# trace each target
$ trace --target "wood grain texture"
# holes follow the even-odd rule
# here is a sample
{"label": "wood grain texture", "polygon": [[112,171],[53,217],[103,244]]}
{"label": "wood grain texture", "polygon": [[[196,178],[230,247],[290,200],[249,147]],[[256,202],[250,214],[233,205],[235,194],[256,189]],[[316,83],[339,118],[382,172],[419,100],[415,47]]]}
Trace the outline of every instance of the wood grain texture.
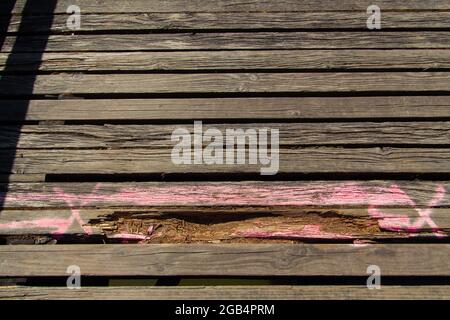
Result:
{"label": "wood grain texture", "polygon": [[[41,0],[39,4],[28,4],[26,13],[47,13],[51,12],[60,13],[66,13],[68,6],[74,4],[80,6],[85,13],[95,13],[150,12],[205,12],[266,11],[284,12],[297,11],[311,11],[315,12],[326,11],[366,11],[367,7],[373,4],[371,1],[343,0],[338,3],[332,0],[327,0],[318,2],[313,0],[293,0],[271,1],[272,0],[252,1],[233,0],[231,1],[215,1],[201,0],[191,1],[187,3],[182,0],[167,1],[161,0],[154,0],[148,1],[144,0],[126,1],[122,1],[118,4],[115,0],[59,0],[56,4],[55,10],[49,11],[49,8],[53,8],[51,0]],[[450,3],[448,0],[440,1],[426,0],[428,1],[411,0],[406,3],[400,0],[381,0],[376,3],[385,11],[400,10],[450,10]],[[13,13],[22,13],[25,6],[26,0],[17,0]],[[5,8],[0,5],[0,9]]]}
{"label": "wood grain texture", "polygon": [[[329,11],[315,12],[248,12],[188,13],[184,12],[174,13],[165,13],[83,14],[80,31],[94,31],[167,30],[209,30],[213,29],[230,30],[242,29],[249,30],[268,29],[272,28],[281,29],[367,29],[366,23],[368,16],[365,10],[358,11],[334,12]],[[444,11],[396,12],[383,12],[382,29],[399,29],[417,28],[421,29],[440,28],[450,28],[450,12]],[[25,32],[29,33],[44,32],[72,32],[67,26],[67,15],[39,15],[25,16],[17,15],[12,17],[7,32]],[[49,18],[52,22],[49,29]]]}
{"label": "wood grain texture", "polygon": [[45,276],[66,276],[67,266],[77,265],[81,268],[83,276],[258,276],[366,276],[367,267],[374,264],[379,266],[385,276],[450,276],[450,270],[447,263],[450,252],[450,244],[417,244],[359,245],[317,244],[279,245],[210,245],[69,245],[47,246],[0,246],[0,255],[1,259],[0,276],[16,277]]}
{"label": "wood grain texture", "polygon": [[[175,173],[244,173],[259,174],[262,167],[269,167],[258,164],[222,165],[218,164],[210,165],[176,165],[171,162],[171,150],[165,149],[146,149],[139,148],[133,149],[94,150],[64,150],[60,149],[42,150],[21,150],[17,152],[12,169],[0,167],[1,173],[39,174],[43,173],[62,174],[102,174],[151,173],[156,174]],[[440,148],[427,149],[423,148],[339,148],[323,147],[311,148],[307,147],[296,149],[279,149],[279,173],[333,173],[337,172],[348,173],[446,173],[450,172],[450,149]],[[10,161],[11,154],[0,154],[0,161]]]}
{"label": "wood grain texture", "polygon": [[[450,199],[446,192],[450,189],[450,184],[445,181],[394,181],[390,180],[356,181],[346,181],[317,180],[301,182],[282,181],[264,182],[142,182],[58,183],[12,183],[2,186],[1,200],[5,209],[51,209],[70,208],[72,202],[82,202],[84,208],[135,208],[166,207],[177,207],[194,208],[199,206],[217,208],[229,206],[236,207],[240,206],[276,207],[299,207],[320,208],[367,208],[371,205],[389,208],[407,208],[412,210],[417,208],[450,207]],[[441,194],[439,201],[431,201]]]}
{"label": "wood grain texture", "polygon": [[[176,129],[184,128],[193,133],[194,127],[193,123],[173,125],[68,125],[10,126],[0,126],[0,149],[54,149],[89,148],[173,148],[174,144],[171,140],[171,135]],[[300,124],[282,123],[268,123],[263,126],[279,130],[281,146],[300,146],[367,145],[371,146],[404,145],[416,146],[439,145],[450,145],[450,122],[393,122],[373,123],[369,122],[359,123],[348,122],[346,123],[339,122],[335,123],[304,123]],[[252,124],[223,124],[203,125],[204,130],[217,129],[224,133],[228,129],[258,129],[262,124],[254,123]],[[205,147],[208,142],[204,142]]]}
{"label": "wood grain texture", "polygon": [[0,95],[19,95],[30,94],[30,83],[34,83],[32,95],[55,95],[70,94],[74,95],[91,94],[154,94],[177,93],[284,93],[311,93],[340,92],[344,93],[361,92],[443,92],[450,92],[450,73],[444,72],[394,72],[378,73],[362,72],[360,73],[255,73],[179,74],[114,74],[104,75],[82,74],[63,74],[28,76],[4,76],[5,83],[0,89]]}
{"label": "wood grain texture", "polygon": [[76,52],[99,51],[149,51],[172,50],[234,50],[257,49],[389,49],[450,49],[450,32],[446,31],[439,32],[433,31],[402,32],[400,36],[395,32],[264,32],[248,33],[243,32],[217,33],[183,33],[163,34],[159,33],[137,34],[131,36],[127,34],[110,34],[104,35],[89,34],[20,36],[21,41],[15,45],[17,37],[13,36],[6,37],[0,52],[10,52],[14,49],[14,53],[27,52],[42,52],[42,43],[46,43],[45,52]]}
{"label": "wood grain texture", "polygon": [[87,71],[178,71],[213,70],[341,70],[419,69],[421,70],[450,69],[450,50],[442,49],[427,50],[423,49],[397,50],[357,50],[281,50],[247,51],[243,50],[231,51],[147,52],[107,52],[45,53],[39,56],[29,53],[20,53],[14,54],[0,53],[0,71],[4,70],[8,62],[7,71],[72,71],[76,72]]}
{"label": "wood grain texture", "polygon": [[218,98],[202,99],[140,99],[58,100],[0,100],[0,116],[11,121],[36,120],[180,120],[192,120],[257,119],[262,120],[285,119],[325,119],[429,119],[450,118],[450,100],[445,96],[382,96],[380,97],[309,97],[287,98],[232,98],[222,99]]}
{"label": "wood grain texture", "polygon": [[446,286],[387,286],[383,285],[381,290],[369,290],[364,286],[303,286],[271,285],[273,286],[211,286],[155,287],[84,287],[78,290],[69,290],[65,288],[51,287],[0,287],[0,299],[17,300],[70,300],[74,299],[99,300],[227,300],[359,300],[446,300],[450,299],[450,288]]}
{"label": "wood grain texture", "polygon": [[[149,243],[220,243],[241,243],[247,241],[257,241],[264,243],[283,241],[290,244],[294,241],[345,243],[357,241],[386,241],[425,240],[433,242],[448,238],[450,234],[450,210],[446,208],[433,208],[431,217],[439,229],[439,235],[427,224],[413,232],[402,230],[393,231],[378,225],[378,220],[371,215],[366,208],[353,209],[343,208],[306,208],[287,206],[201,206],[189,205],[167,206],[154,206],[115,207],[98,206],[102,209],[79,209],[63,204],[61,208],[40,210],[39,208],[20,210],[19,206],[13,210],[0,210],[0,236],[4,238],[15,236],[31,237],[43,235],[58,239],[68,238],[81,240],[95,237],[111,243],[121,237],[126,241],[127,237],[137,236],[135,242],[142,241]],[[413,208],[383,208],[382,211],[387,213],[392,217],[407,217],[414,221],[420,218]],[[149,228],[157,228],[150,236],[144,231]],[[71,220],[75,211],[80,220],[76,221]]]}

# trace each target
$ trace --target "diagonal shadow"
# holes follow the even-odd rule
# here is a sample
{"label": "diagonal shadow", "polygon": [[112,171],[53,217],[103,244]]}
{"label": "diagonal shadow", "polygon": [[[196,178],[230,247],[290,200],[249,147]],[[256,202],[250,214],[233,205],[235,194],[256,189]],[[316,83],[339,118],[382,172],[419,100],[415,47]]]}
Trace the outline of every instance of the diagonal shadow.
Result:
{"label": "diagonal shadow", "polygon": [[[30,36],[25,36],[25,31],[33,28],[29,19],[22,19],[17,34],[16,38],[5,64],[3,72],[0,75],[0,87],[4,88],[11,85],[11,76],[14,75],[15,65],[24,61],[17,54],[25,48],[29,51],[26,55],[34,61],[41,61],[42,57],[47,45],[48,39],[53,21],[53,15],[49,13],[43,21],[41,27],[48,31],[46,36],[39,36],[33,37],[33,41],[30,41]],[[11,102],[15,117],[19,123],[16,130],[9,130],[13,133],[8,137],[7,145],[11,147],[0,151],[0,171],[7,176],[13,172],[16,153],[22,123],[26,120],[26,116],[40,64],[36,62],[29,71],[30,75],[24,78],[20,84],[24,90],[24,95]],[[8,30],[16,0],[1,0],[0,9],[0,47],[1,49],[8,39]],[[22,11],[23,16],[32,14],[32,9],[38,5],[41,10],[47,12],[54,12],[56,6],[57,0],[38,1],[34,0],[27,0]],[[5,196],[8,190],[8,185],[2,187],[0,199],[0,211],[4,206]],[[11,120],[4,116],[0,120],[0,121],[6,123]],[[0,96],[0,108],[5,100]]]}

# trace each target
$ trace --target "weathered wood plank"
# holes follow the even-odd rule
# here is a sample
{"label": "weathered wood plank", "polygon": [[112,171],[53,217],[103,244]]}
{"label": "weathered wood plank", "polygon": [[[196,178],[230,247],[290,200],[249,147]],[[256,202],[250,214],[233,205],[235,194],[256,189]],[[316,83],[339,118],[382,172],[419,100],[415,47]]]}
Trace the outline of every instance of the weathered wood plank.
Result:
{"label": "weathered wood plank", "polygon": [[21,41],[17,44],[15,36],[6,37],[1,52],[42,52],[42,43],[46,43],[46,52],[72,52],[95,51],[138,51],[181,50],[207,50],[212,49],[216,50],[275,49],[450,49],[450,32],[446,31],[439,32],[433,31],[405,32],[400,33],[392,32],[367,32],[265,32],[247,33],[243,32],[219,33],[184,33],[162,34],[158,33],[140,34],[109,34],[98,35],[86,34],[38,36],[21,36]]}
{"label": "weathered wood plank", "polygon": [[268,98],[188,99],[122,99],[110,100],[106,99],[92,100],[33,100],[29,101],[15,100],[0,100],[0,113],[1,119],[13,121],[33,120],[37,121],[46,120],[183,120],[212,119],[217,120],[232,119],[354,119],[405,119],[412,118],[429,119],[450,118],[450,99],[445,96],[385,96],[383,97],[328,97]]}
{"label": "weathered wood plank", "polygon": [[[318,2],[313,0],[290,0],[274,1],[270,0],[254,1],[244,1],[240,0],[226,1],[215,1],[199,0],[186,2],[182,0],[174,0],[170,1],[158,0],[138,0],[131,3],[125,2],[118,3],[113,0],[61,0],[57,1],[55,10],[51,0],[42,0],[38,3],[27,4],[26,9],[26,13],[47,13],[51,12],[60,13],[66,13],[68,6],[74,4],[80,6],[83,13],[108,13],[141,12],[147,13],[154,12],[211,12],[260,11],[264,12],[269,11],[281,12],[302,11],[310,11],[314,12],[327,11],[361,11],[365,12],[373,2],[369,1],[343,0],[338,3],[332,0],[327,0]],[[376,4],[386,11],[397,10],[450,10],[450,3],[448,0],[440,1],[426,0],[428,1],[411,0],[406,3],[400,0],[379,0]],[[22,13],[27,0],[17,0],[13,13]],[[0,9],[4,9],[5,3]]]}
{"label": "weathered wood plank", "polygon": [[34,84],[32,94],[51,95],[74,94],[72,95],[113,93],[116,94],[138,94],[189,93],[265,93],[269,92],[278,93],[313,93],[336,92],[350,93],[355,92],[400,92],[404,91],[423,92],[450,92],[450,73],[444,72],[395,72],[377,73],[364,72],[360,73],[261,73],[173,74],[114,74],[104,75],[82,74],[61,74],[30,76],[4,76],[4,84],[0,89],[0,95],[22,95],[30,94],[30,83]]}
{"label": "weathered wood plank", "polygon": [[213,300],[350,300],[446,300],[450,299],[450,288],[446,286],[387,286],[383,285],[381,290],[369,290],[364,286],[290,286],[286,285],[256,286],[230,286],[207,286],[157,287],[83,287],[78,290],[69,290],[65,288],[51,287],[26,287],[18,286],[0,287],[0,299],[21,300],[64,300],[68,299],[105,300]]}
{"label": "weathered wood plank", "polygon": [[320,244],[276,245],[179,245],[119,245],[112,245],[6,246],[0,246],[0,255],[1,259],[0,276],[16,277],[43,276],[66,276],[67,266],[76,265],[81,268],[81,274],[85,276],[254,276],[366,276],[367,267],[374,264],[379,266],[384,276],[449,276],[450,272],[447,262],[450,256],[450,244],[415,244],[359,245]]}
{"label": "weathered wood plank", "polygon": [[[364,9],[357,12],[353,11],[339,12],[324,11],[320,12],[270,12],[196,13],[148,13],[102,14],[83,14],[80,31],[103,31],[136,30],[209,30],[213,29],[230,30],[243,29],[247,30],[256,29],[267,29],[271,28],[280,29],[367,29],[366,21],[369,16]],[[450,12],[443,11],[396,12],[383,12],[382,29],[435,28],[450,28]],[[7,32],[64,32],[71,31],[67,26],[68,15],[39,15],[25,16],[17,15],[12,17]],[[49,29],[49,21],[52,21]]]}
{"label": "weathered wood plank", "polygon": [[154,287],[83,287],[78,290],[69,290],[65,288],[51,287],[0,287],[0,299],[17,300],[64,300],[68,299],[105,300],[213,300],[369,300],[373,299],[380,300],[450,300],[450,288],[446,286],[382,286],[382,290],[369,290],[364,286],[301,286],[273,285],[271,286],[208,286]]}
{"label": "weathered wood plank", "polygon": [[[229,165],[223,164],[203,165],[176,165],[171,162],[171,150],[165,149],[124,149],[102,150],[72,150],[52,149],[50,150],[18,150],[12,169],[6,168],[0,168],[0,173],[40,174],[44,173],[61,174],[91,174],[146,173],[160,174],[167,173],[244,173],[259,174],[262,168],[271,167],[258,164],[251,164]],[[450,173],[450,149],[436,148],[432,149],[422,148],[338,148],[324,147],[310,148],[281,149],[276,153],[279,157],[279,168],[278,173],[332,173],[337,172],[348,173]],[[0,161],[7,163],[11,160],[11,154],[0,154]],[[274,166],[275,171],[275,162],[271,161]]]}
{"label": "weathered wood plank", "polygon": [[11,210],[13,211],[3,210],[0,211],[0,236],[21,236],[50,235],[59,237],[62,236],[93,236],[103,234],[102,229],[92,225],[86,226],[89,221],[100,218],[112,212],[109,210],[84,210],[72,208],[48,210]]}
{"label": "weathered wood plank", "polygon": [[[175,145],[171,140],[172,132],[181,127],[193,132],[194,124],[174,125],[78,125],[0,126],[0,149],[36,149],[101,148],[137,148],[141,147],[158,148],[171,148]],[[265,123],[265,127],[279,130],[281,146],[346,145],[375,145],[383,146],[399,144],[416,146],[423,145],[450,145],[450,122],[393,122],[373,123],[369,122],[359,123],[348,122],[346,123],[338,122],[336,123],[304,123],[300,124],[284,123]],[[203,125],[203,130],[217,129],[224,133],[228,129],[241,129],[245,130],[258,128],[262,124],[225,124]]]}
{"label": "weathered wood plank", "polygon": [[[213,207],[186,206],[170,207],[142,207],[89,209],[69,207],[65,209],[41,210],[0,210],[0,237],[44,235],[57,238],[66,237],[86,238],[89,236],[104,235],[104,241],[130,241],[150,243],[239,243],[245,241],[264,243],[284,241],[288,243],[294,241],[349,242],[364,240],[378,241],[414,239],[441,240],[450,236],[450,212],[448,208],[433,208],[430,217],[437,228],[430,227],[426,222],[419,228],[388,228],[389,218],[379,219],[373,214],[375,209],[305,208],[288,206],[270,207],[241,206]],[[392,219],[403,217],[412,221],[411,226],[421,219],[414,208],[378,208]]]}
{"label": "weathered wood plank", "polygon": [[414,208],[450,207],[450,199],[447,195],[450,184],[444,181],[374,181],[322,181],[294,182],[290,181],[276,182],[170,182],[74,183],[12,183],[2,186],[1,200],[4,208],[17,209],[53,209],[74,207],[71,203],[83,203],[83,207],[107,208],[154,207],[173,207],[180,206],[190,208],[201,206],[211,207],[244,206],[276,207],[287,206],[325,208],[323,207],[364,208],[371,206],[381,207]]}
{"label": "weathered wood plank", "polygon": [[296,50],[232,51],[148,52],[109,52],[45,53],[39,56],[28,53],[20,53],[16,54],[0,53],[0,71],[6,70],[11,71],[114,71],[119,70],[128,71],[163,71],[224,70],[310,70],[314,69],[325,70],[396,69],[419,69],[423,70],[444,69],[450,69],[450,50],[442,49],[427,50],[423,49],[399,50],[360,50]]}

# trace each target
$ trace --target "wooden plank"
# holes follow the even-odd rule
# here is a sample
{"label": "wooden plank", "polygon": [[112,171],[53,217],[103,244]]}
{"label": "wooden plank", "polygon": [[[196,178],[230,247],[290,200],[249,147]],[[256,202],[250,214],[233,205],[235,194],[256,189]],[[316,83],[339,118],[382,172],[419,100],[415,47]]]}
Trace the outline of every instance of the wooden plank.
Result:
{"label": "wooden plank", "polygon": [[118,70],[127,71],[164,71],[223,70],[336,70],[349,70],[412,69],[429,70],[450,68],[450,50],[442,49],[427,50],[423,49],[399,50],[357,50],[281,50],[247,51],[243,50],[233,51],[201,51],[179,52],[108,52],[46,53],[38,56],[28,53],[20,53],[16,54],[0,53],[0,70],[17,71],[114,71]]}
{"label": "wooden plank", "polygon": [[[169,2],[162,0],[139,0],[133,1],[132,5],[126,2],[118,3],[113,0],[58,0],[54,9],[53,1],[49,0],[41,0],[39,4],[27,4],[25,0],[17,0],[13,13],[23,13],[24,7],[27,9],[26,13],[46,13],[50,12],[61,13],[66,13],[68,6],[74,4],[80,6],[83,13],[107,13],[140,12],[148,13],[153,12],[209,12],[260,11],[273,11],[277,12],[294,11],[316,12],[321,11],[366,11],[368,6],[374,3],[370,1],[342,0],[338,4],[332,0],[327,0],[318,2],[313,0],[290,0],[274,1],[270,0],[254,1],[244,1],[240,0],[224,1],[216,1],[200,0],[187,2],[180,0],[173,0]],[[450,10],[450,3],[448,0],[440,1],[426,0],[428,1],[411,0],[406,3],[400,0],[378,0],[377,5],[387,11],[396,10]],[[4,9],[5,3],[0,9]]]}
{"label": "wooden plank", "polygon": [[64,183],[12,183],[1,186],[0,200],[4,209],[57,209],[74,207],[73,203],[83,203],[83,208],[178,207],[193,208],[197,206],[218,208],[230,206],[237,207],[241,206],[274,207],[286,206],[316,208],[367,208],[371,206],[391,208],[419,208],[450,207],[450,199],[447,195],[447,190],[450,190],[450,183],[443,181],[329,181],[317,181],[294,182],[290,181],[252,182],[138,182]]}
{"label": "wooden plank", "polygon": [[[151,239],[158,242],[162,239],[166,241],[185,242],[186,238],[180,236],[186,231],[192,241],[208,242],[239,238],[284,239],[314,239],[347,241],[358,239],[393,239],[413,237],[444,238],[450,229],[449,198],[446,193],[450,188],[447,182],[413,182],[375,181],[365,182],[347,181],[341,182],[316,181],[312,182],[264,182],[149,183],[12,183],[0,194],[3,210],[0,220],[0,233],[5,234],[23,234],[23,229],[38,234],[63,234],[73,229],[91,234],[88,228],[97,227],[107,232],[113,230],[121,234],[137,234],[141,240],[147,240],[147,229],[163,226]],[[203,219],[209,221],[207,228],[201,223],[196,227],[186,227],[186,221],[193,225]],[[129,230],[127,220],[133,223],[133,231]],[[139,222],[136,230],[134,220]],[[178,231],[174,236],[172,229]]]}
{"label": "wooden plank", "polygon": [[450,118],[450,102],[447,96],[385,96],[381,97],[316,97],[278,98],[233,98],[221,99],[217,98],[205,99],[121,99],[111,100],[107,99],[85,100],[33,100],[29,101],[17,100],[0,100],[0,114],[2,118],[12,121],[30,120],[34,121],[49,120],[194,120],[201,119],[205,120],[242,119],[284,119],[308,120],[313,119],[428,119]]}
{"label": "wooden plank", "polygon": [[75,237],[86,238],[86,236],[98,236],[103,234],[102,229],[93,225],[87,226],[88,222],[92,220],[100,218],[112,212],[108,210],[79,210],[73,208],[71,209],[43,210],[11,210],[13,211],[3,210],[0,211],[0,236],[25,236],[29,237],[39,235],[51,235],[58,238],[65,237]]}
{"label": "wooden plank", "polygon": [[[320,12],[263,12],[204,13],[148,13],[102,14],[83,14],[81,27],[79,31],[98,31],[139,30],[209,30],[213,29],[230,30],[245,29],[245,30],[274,28],[279,29],[367,29],[366,21],[369,16],[364,9],[357,12],[353,11],[339,12],[324,11]],[[396,12],[383,12],[382,25],[383,30],[390,29],[397,29],[420,28],[424,29],[437,28],[450,28],[450,12],[444,11]],[[37,15],[27,16],[15,15],[11,19],[7,32],[25,32],[29,33],[46,32],[70,32],[67,26],[68,15]]]}
{"label": "wooden plank", "polygon": [[[193,124],[165,125],[55,125],[0,126],[0,149],[42,149],[95,148],[137,148],[141,147],[156,148],[173,148],[174,144],[171,140],[172,132],[180,128],[184,128],[192,132],[195,128]],[[361,123],[345,122],[347,123],[338,122],[334,123],[304,123],[300,124],[282,123],[268,123],[263,126],[280,130],[280,146],[308,146],[319,145],[323,146],[348,145],[367,145],[371,146],[404,145],[418,146],[423,145],[450,145],[450,122],[391,122],[375,123],[367,122]],[[258,128],[262,124],[254,123],[252,124],[225,124],[203,125],[203,130],[217,129],[224,133],[228,129],[241,129],[245,130]],[[205,140],[204,145],[208,145]]]}
{"label": "wooden plank", "polygon": [[68,299],[105,300],[211,300],[350,300],[446,300],[450,299],[450,290],[449,286],[434,285],[430,286],[423,285],[419,286],[384,286],[379,290],[369,290],[364,286],[313,286],[309,285],[295,286],[282,285],[260,286],[230,286],[198,286],[164,287],[83,287],[78,290],[69,290],[59,287],[34,287],[16,286],[0,287],[0,299],[17,300],[64,300]]}
{"label": "wooden plank", "polygon": [[101,35],[91,34],[20,36],[21,41],[17,42],[15,36],[6,37],[1,52],[42,52],[42,43],[46,43],[45,52],[72,52],[95,51],[149,51],[172,50],[234,50],[257,49],[389,49],[450,49],[450,32],[446,31],[439,32],[433,31],[402,32],[400,37],[397,32],[369,32],[257,32],[247,33],[243,32],[217,33],[179,33],[167,34],[159,33],[137,34],[106,34]]}
{"label": "wooden plank", "polygon": [[450,276],[450,270],[447,263],[450,256],[450,244],[442,244],[390,244],[342,245],[338,244],[256,245],[179,245],[69,245],[47,246],[0,246],[0,255],[1,259],[0,276],[5,277],[56,276],[67,276],[66,271],[69,265],[78,265],[83,276],[266,276],[367,276],[366,270],[369,265],[379,265],[383,276]]}
{"label": "wooden plank", "polygon": [[75,95],[112,93],[117,94],[149,94],[178,93],[311,93],[338,92],[346,93],[359,92],[425,92],[449,92],[450,73],[444,72],[395,72],[377,73],[363,72],[361,73],[255,73],[179,74],[113,74],[105,75],[83,74],[63,74],[28,76],[4,76],[4,84],[0,89],[0,95],[22,95],[30,94],[30,84],[34,84],[32,94],[43,95],[56,95],[71,94]]}
{"label": "wooden plank", "polygon": [[[172,164],[170,149],[124,149],[102,150],[70,150],[56,149],[46,150],[38,149],[36,150],[20,150],[17,154],[12,168],[0,168],[2,173],[40,174],[44,173],[61,174],[115,174],[146,173],[150,174],[179,173],[241,173],[260,174],[262,168],[269,168],[270,165],[264,166],[260,164],[243,164],[235,165],[219,164],[207,165],[203,164],[191,165],[187,164],[179,165]],[[275,173],[422,173],[450,173],[450,149],[436,148],[432,149],[422,148],[342,148],[322,147],[312,148],[308,147],[296,149],[280,149],[278,154],[279,160],[279,170]],[[11,160],[11,154],[0,154],[0,161],[7,163]],[[252,156],[257,157],[252,150]],[[271,161],[275,169],[275,162]]]}
{"label": "wooden plank", "polygon": [[[420,227],[413,229],[406,226],[403,229],[388,227],[389,218],[379,219],[373,214],[375,209],[306,208],[287,206],[249,206],[205,207],[182,205],[177,207],[159,206],[121,208],[81,209],[65,205],[69,208],[26,210],[0,210],[0,237],[45,235],[59,239],[66,237],[85,239],[89,237],[103,235],[104,241],[130,241],[150,243],[240,243],[244,241],[262,243],[304,241],[337,242],[346,243],[364,240],[374,241],[411,240],[426,239],[430,241],[442,240],[450,236],[450,212],[448,208],[433,208],[430,217],[437,228],[430,227],[426,222]],[[414,224],[421,219],[416,210],[412,208],[384,208],[379,210],[389,216],[392,221],[399,217],[405,217]]]}

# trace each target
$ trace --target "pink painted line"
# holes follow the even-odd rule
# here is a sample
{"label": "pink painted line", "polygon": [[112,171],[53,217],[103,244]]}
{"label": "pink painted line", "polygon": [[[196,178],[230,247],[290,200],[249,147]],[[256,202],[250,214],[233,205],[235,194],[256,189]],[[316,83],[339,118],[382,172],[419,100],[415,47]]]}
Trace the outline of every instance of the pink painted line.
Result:
{"label": "pink painted line", "polygon": [[5,204],[13,204],[20,202],[24,207],[29,202],[41,201],[71,203],[81,206],[105,202],[127,205],[150,206],[181,205],[239,205],[282,206],[335,205],[373,205],[377,206],[398,205],[409,205],[411,202],[409,197],[395,185],[387,187],[360,185],[356,183],[336,183],[320,186],[315,185],[291,186],[283,186],[277,185],[271,186],[231,184],[225,185],[212,185],[208,184],[191,186],[178,185],[174,186],[149,186],[145,188],[124,188],[113,194],[100,194],[101,184],[97,185],[91,193],[85,194],[70,194],[57,189],[49,193],[11,193],[0,195]]}
{"label": "pink painted line", "polygon": [[[431,218],[433,207],[439,205],[445,197],[446,191],[442,185],[436,185],[436,194],[430,201],[426,209],[421,209],[398,185],[394,184],[389,187],[370,186],[353,183],[332,183],[321,186],[313,185],[293,186],[249,184],[245,185],[239,184],[217,185],[206,184],[200,185],[150,186],[146,188],[124,188],[115,193],[101,194],[102,184],[97,184],[89,194],[75,194],[67,193],[60,188],[54,188],[53,192],[31,193],[9,193],[1,195],[6,206],[23,207],[33,206],[35,201],[48,202],[53,205],[66,206],[71,209],[71,214],[66,220],[56,219],[39,219],[30,221],[14,222],[0,225],[0,228],[11,229],[29,228],[30,227],[55,229],[54,234],[63,234],[76,222],[88,234],[92,234],[92,229],[86,226],[80,215],[79,208],[104,204],[117,205],[150,206],[223,205],[290,206],[296,206],[300,207],[313,205],[317,206],[366,205],[371,216],[379,221],[380,228],[392,231],[403,231],[415,233],[429,225],[438,237],[442,233],[433,219]],[[403,206],[410,207],[417,217],[413,218],[404,215],[388,214],[381,211],[377,206]],[[306,229],[296,233],[302,236],[309,236],[319,237],[332,235],[325,235],[316,229],[310,230]]]}

